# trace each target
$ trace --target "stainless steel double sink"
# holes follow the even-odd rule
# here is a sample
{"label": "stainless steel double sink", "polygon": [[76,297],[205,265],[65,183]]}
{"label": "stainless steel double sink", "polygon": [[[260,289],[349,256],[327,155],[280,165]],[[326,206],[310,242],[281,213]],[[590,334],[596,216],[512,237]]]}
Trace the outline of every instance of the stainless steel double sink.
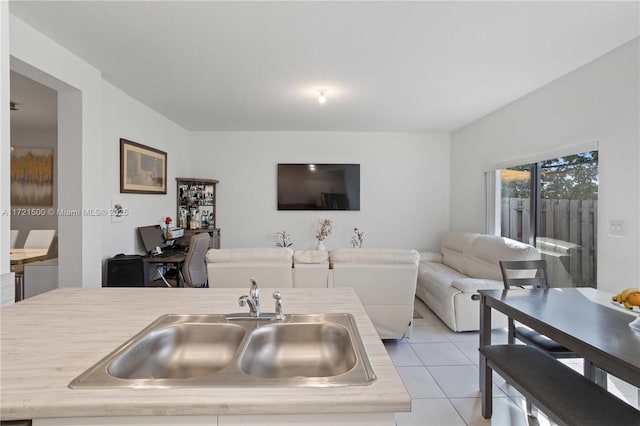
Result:
{"label": "stainless steel double sink", "polygon": [[164,315],[69,383],[69,388],[88,388],[202,387],[283,386],[312,387],[367,385],[375,382],[376,376],[368,358],[352,314],[333,313],[329,314],[288,314],[285,320],[272,320],[257,318],[229,318],[224,315]]}

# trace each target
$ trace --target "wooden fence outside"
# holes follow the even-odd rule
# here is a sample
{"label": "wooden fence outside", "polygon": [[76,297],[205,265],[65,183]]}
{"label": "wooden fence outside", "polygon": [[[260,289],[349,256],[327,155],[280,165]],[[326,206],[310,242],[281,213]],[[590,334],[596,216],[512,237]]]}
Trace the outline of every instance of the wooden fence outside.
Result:
{"label": "wooden fence outside", "polygon": [[[571,243],[564,245],[571,247],[565,256],[559,256],[574,286],[596,286],[597,268],[597,200],[541,199],[540,228],[539,237]],[[501,235],[510,238],[528,243],[530,237],[529,226],[530,216],[529,199],[511,198],[503,198],[501,208]]]}

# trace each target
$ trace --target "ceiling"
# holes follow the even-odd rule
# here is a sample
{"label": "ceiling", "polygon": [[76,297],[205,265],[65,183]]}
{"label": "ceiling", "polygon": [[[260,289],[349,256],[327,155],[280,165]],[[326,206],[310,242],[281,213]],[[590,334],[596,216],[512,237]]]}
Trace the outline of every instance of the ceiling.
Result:
{"label": "ceiling", "polygon": [[[556,2],[419,2],[381,1],[272,2],[160,1],[156,2],[10,1],[10,12],[102,71],[104,79],[186,129],[197,131],[302,131],[449,132],[459,128],[547,84],[640,35],[639,2]],[[317,89],[327,89],[327,104],[317,104]]]}

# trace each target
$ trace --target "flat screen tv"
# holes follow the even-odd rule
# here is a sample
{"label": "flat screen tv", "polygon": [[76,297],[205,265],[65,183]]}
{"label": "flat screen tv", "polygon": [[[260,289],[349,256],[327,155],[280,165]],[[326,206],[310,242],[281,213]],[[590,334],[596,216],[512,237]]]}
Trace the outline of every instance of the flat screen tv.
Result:
{"label": "flat screen tv", "polygon": [[279,163],[277,174],[277,194],[278,210],[343,210],[360,211],[360,164],[297,164]]}

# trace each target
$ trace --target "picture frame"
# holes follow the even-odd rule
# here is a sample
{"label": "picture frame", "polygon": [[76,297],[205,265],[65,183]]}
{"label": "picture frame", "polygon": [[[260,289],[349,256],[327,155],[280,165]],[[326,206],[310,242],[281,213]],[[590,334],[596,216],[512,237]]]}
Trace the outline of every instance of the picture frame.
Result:
{"label": "picture frame", "polygon": [[53,206],[54,178],[54,152],[53,148],[12,147],[10,168],[11,174],[11,205],[16,206]]}
{"label": "picture frame", "polygon": [[120,138],[120,193],[167,194],[167,153],[126,139]]}

